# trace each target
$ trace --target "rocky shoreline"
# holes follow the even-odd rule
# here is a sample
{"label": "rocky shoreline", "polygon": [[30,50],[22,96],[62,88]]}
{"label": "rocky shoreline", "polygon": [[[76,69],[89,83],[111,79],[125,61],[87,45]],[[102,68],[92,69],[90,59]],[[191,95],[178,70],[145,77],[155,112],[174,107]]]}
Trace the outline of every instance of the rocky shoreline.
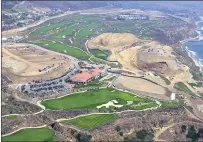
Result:
{"label": "rocky shoreline", "polygon": [[[195,52],[190,50],[189,50],[187,46],[184,46],[185,43],[191,41],[197,41],[202,39],[202,35],[200,31],[199,32],[197,28],[196,31],[198,35],[195,37],[194,37],[180,41],[180,42],[183,46],[183,49],[187,51],[189,57],[192,59],[196,66],[198,66],[200,68],[200,72],[203,72],[203,65],[201,63],[200,58],[199,60]],[[203,22],[203,20],[199,20],[201,21],[198,21],[194,24],[196,24],[197,27],[199,23]]]}

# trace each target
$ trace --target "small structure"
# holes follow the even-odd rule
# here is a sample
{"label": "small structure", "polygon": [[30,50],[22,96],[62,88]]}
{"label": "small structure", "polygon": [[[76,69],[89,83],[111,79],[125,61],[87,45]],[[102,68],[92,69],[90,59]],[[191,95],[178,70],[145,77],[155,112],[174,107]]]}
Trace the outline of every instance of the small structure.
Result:
{"label": "small structure", "polygon": [[173,100],[177,99],[176,98],[176,94],[175,93],[171,93],[170,99]]}

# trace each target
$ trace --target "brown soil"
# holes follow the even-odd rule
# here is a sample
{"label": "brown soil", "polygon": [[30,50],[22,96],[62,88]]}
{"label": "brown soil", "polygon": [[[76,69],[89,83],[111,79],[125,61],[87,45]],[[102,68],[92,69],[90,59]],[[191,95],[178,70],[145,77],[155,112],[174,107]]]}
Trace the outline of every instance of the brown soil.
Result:
{"label": "brown soil", "polygon": [[[35,48],[35,47],[19,45],[4,45],[2,49],[2,73],[3,73],[9,77],[14,83],[18,83],[27,82],[38,79],[48,79],[61,76],[61,74],[68,70],[71,66],[70,61],[70,59],[66,57],[66,58],[62,56]],[[50,66],[50,68],[45,71],[38,71],[43,69],[48,66]]]}
{"label": "brown soil", "polygon": [[115,82],[116,85],[116,83],[121,84],[125,87],[127,87],[127,88],[136,90],[146,92],[153,93],[157,94],[164,95],[166,91],[165,90],[164,88],[160,86],[146,80],[139,78],[128,77],[124,76],[120,76]]}
{"label": "brown soil", "polygon": [[166,77],[170,78],[173,84],[176,82],[183,80],[191,80],[191,75],[189,71],[189,68],[178,61],[176,56],[173,53],[173,49],[169,46],[162,45],[159,43],[155,41],[143,40],[138,39],[135,35],[128,33],[106,33],[98,36],[90,40],[89,40],[87,44],[88,48],[95,48],[106,50],[110,50],[112,54],[108,57],[108,60],[113,61],[118,61],[123,67],[123,68],[134,72],[145,71],[153,71]]}

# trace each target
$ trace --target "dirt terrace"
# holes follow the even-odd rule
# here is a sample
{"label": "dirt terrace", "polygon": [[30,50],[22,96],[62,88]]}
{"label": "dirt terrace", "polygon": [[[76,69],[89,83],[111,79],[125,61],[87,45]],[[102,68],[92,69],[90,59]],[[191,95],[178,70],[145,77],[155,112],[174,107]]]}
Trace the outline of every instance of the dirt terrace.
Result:
{"label": "dirt terrace", "polygon": [[2,73],[6,74],[9,78],[11,80],[15,83],[29,82],[30,81],[40,79],[48,79],[58,77],[62,75],[65,71],[69,70],[72,66],[70,59],[66,57],[61,56],[52,52],[42,50],[35,47],[20,44],[16,45],[7,45],[3,46],[2,51]]}

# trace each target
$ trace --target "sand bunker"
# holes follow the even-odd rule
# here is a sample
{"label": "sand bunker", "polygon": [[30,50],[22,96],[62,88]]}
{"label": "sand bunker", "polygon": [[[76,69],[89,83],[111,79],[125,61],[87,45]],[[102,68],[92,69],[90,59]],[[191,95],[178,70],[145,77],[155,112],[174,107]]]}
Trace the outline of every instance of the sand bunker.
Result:
{"label": "sand bunker", "polygon": [[117,105],[114,103],[119,103],[115,100],[112,100],[108,102],[108,103],[100,105],[101,106],[97,106],[98,109],[104,107],[109,108],[111,106],[118,107],[119,108],[124,106],[122,105]]}

